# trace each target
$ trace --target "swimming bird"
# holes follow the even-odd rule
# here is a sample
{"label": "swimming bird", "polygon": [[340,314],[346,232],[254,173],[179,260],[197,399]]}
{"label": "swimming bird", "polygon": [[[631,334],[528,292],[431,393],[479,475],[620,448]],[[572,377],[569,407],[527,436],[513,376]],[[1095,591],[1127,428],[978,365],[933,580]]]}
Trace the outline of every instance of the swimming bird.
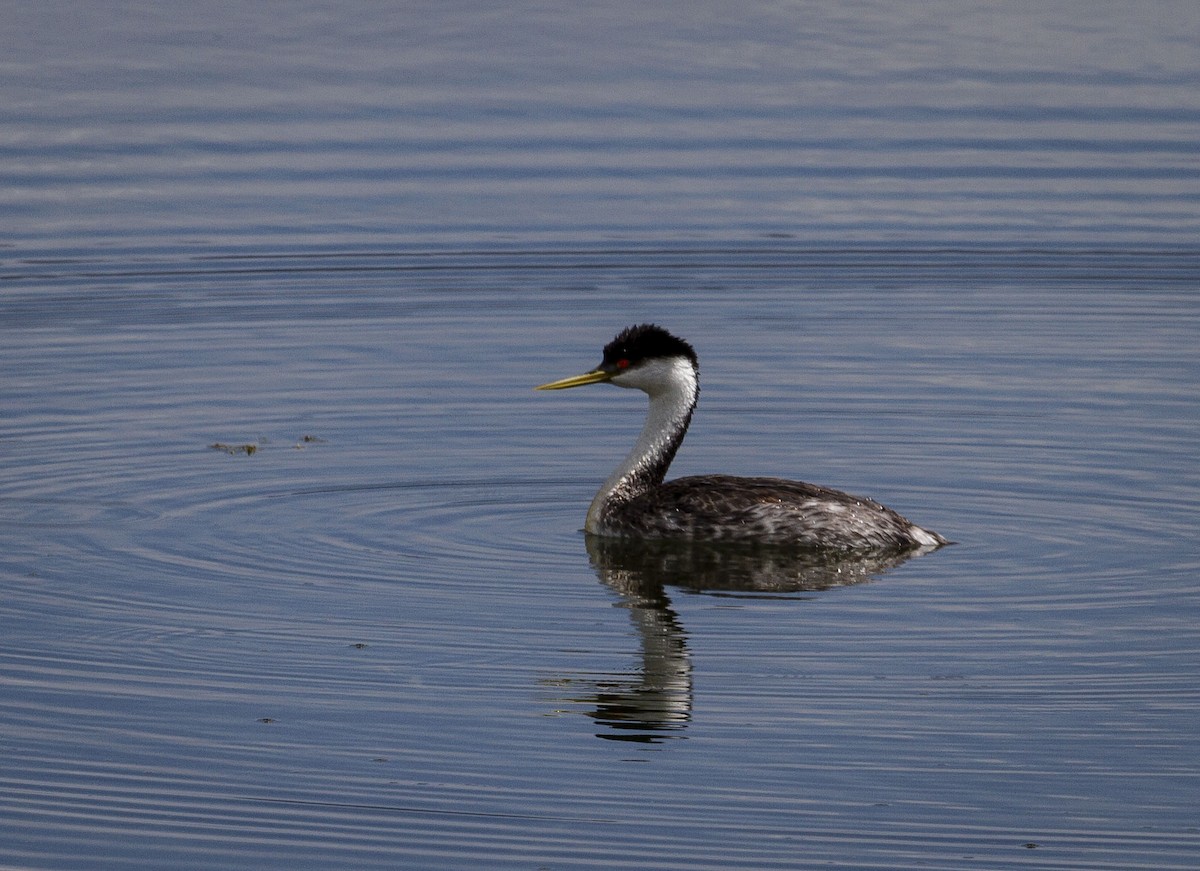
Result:
{"label": "swimming bird", "polygon": [[844,551],[930,550],[949,542],[939,534],[922,528],[875,501],[809,483],[778,478],[705,475],[663,480],[686,434],[699,396],[698,358],[690,343],[653,324],[642,324],[626,328],[604,347],[601,364],[590,372],[537,386],[536,390],[558,390],[599,383],[642,390],[650,397],[646,422],[631,451],[601,486],[588,510],[584,529],[589,534],[630,539],[668,539],[755,542]]}

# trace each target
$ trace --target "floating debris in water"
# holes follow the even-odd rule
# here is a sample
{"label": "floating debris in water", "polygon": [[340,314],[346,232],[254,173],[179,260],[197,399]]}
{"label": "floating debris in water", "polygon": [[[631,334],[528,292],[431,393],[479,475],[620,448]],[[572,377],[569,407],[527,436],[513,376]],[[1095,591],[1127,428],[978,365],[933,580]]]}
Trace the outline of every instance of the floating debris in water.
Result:
{"label": "floating debris in water", "polygon": [[222,451],[231,455],[244,454],[248,456],[254,454],[258,449],[258,445],[251,443],[235,445],[217,442],[210,445],[210,449]]}
{"label": "floating debris in water", "polygon": [[[263,445],[270,444],[270,440],[264,437],[255,443],[233,444],[216,442],[209,445],[209,449],[221,451],[231,455],[244,455],[249,456],[258,452]],[[326,440],[316,436],[305,434],[292,446],[297,450],[303,450],[311,445],[324,444]]]}

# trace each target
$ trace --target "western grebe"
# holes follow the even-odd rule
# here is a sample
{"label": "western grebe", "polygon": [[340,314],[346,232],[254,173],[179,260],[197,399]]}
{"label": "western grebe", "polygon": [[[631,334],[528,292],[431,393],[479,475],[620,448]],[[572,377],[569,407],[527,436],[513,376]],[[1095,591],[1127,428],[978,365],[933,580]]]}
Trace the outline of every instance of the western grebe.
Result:
{"label": "western grebe", "polygon": [[877,502],[813,484],[774,478],[715,475],[691,476],[663,482],[667,471],[686,434],[699,394],[698,361],[692,345],[651,323],[626,328],[604,347],[602,363],[591,372],[540,385],[537,390],[555,390],[605,382],[621,387],[639,389],[649,395],[648,417],[632,450],[600,488],[588,510],[584,530],[594,535],[630,538],[750,541],[852,551],[930,549],[949,543],[942,536],[918,526]]}

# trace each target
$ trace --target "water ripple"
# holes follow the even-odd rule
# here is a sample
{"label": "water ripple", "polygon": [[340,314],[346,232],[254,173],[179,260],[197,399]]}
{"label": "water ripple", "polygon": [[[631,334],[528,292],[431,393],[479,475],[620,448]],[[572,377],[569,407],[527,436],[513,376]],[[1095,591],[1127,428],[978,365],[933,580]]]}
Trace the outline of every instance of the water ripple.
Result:
{"label": "water ripple", "polygon": [[[323,866],[554,867],[958,867],[1185,868],[1195,854],[1195,628],[1193,326],[1194,255],[1175,252],[803,249],[781,246],[288,254],[24,263],[4,284],[6,405],[0,428],[0,682],[4,687],[0,827],[9,861],[37,867],[74,866],[105,848],[95,867]],[[631,318],[671,312],[705,337],[705,402],[680,462],[702,471],[793,474],[882,498],[959,542],[904,564],[783,573],[780,561],[703,561],[693,552],[603,554],[578,531],[595,485],[636,432],[642,405],[601,392],[548,407],[529,387],[591,358],[612,327],[614,300],[628,301]],[[212,450],[213,443],[256,446],[253,454]],[[770,583],[731,583],[738,571]]]}

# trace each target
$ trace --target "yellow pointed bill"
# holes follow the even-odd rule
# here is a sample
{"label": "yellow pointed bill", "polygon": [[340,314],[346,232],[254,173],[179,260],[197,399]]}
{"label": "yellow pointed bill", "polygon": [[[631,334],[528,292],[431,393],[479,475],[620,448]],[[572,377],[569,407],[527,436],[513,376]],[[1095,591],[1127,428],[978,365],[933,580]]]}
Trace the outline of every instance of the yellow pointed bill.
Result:
{"label": "yellow pointed bill", "polygon": [[571,388],[610,380],[615,373],[606,371],[602,368],[586,373],[566,378],[537,386],[534,390],[557,390]]}

